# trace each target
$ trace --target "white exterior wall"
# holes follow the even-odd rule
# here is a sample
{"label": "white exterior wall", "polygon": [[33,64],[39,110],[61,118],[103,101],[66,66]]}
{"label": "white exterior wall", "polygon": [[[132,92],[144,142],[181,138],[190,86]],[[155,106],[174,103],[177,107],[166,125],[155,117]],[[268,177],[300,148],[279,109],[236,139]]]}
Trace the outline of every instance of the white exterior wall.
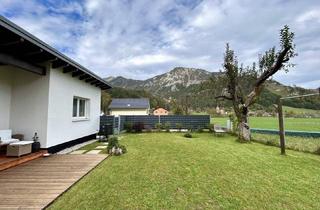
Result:
{"label": "white exterior wall", "polygon": [[12,76],[9,69],[5,66],[0,66],[0,130],[5,129],[9,129],[10,123],[10,117],[11,101],[12,81]]}
{"label": "white exterior wall", "polygon": [[110,111],[110,115],[118,116],[123,115],[148,115],[149,113],[149,109],[111,109]]}
{"label": "white exterior wall", "polygon": [[[55,69],[50,71],[49,94],[48,122],[47,143],[46,147],[50,147],[86,136],[97,133],[99,129],[100,117],[100,108],[101,92],[100,88],[96,87],[76,78],[74,78],[69,74],[62,73],[62,70]],[[73,106],[73,97],[76,96],[89,99],[89,119],[81,121],[74,121],[72,116]]]}
{"label": "white exterior wall", "polygon": [[11,70],[12,78],[11,100],[10,119],[10,123],[9,127],[12,131],[13,134],[18,133],[24,134],[25,140],[31,140],[35,132],[37,132],[39,137],[40,142],[42,147],[46,145],[47,135],[47,129],[48,97],[49,79],[48,75],[44,76],[37,75],[17,68],[11,67],[6,67]]}

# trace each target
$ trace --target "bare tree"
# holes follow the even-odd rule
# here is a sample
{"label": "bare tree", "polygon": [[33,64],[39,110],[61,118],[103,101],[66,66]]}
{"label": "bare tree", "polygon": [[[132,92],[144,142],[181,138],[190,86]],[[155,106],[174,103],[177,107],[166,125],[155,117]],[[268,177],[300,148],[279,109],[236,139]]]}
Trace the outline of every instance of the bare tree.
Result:
{"label": "bare tree", "polygon": [[294,38],[294,33],[290,32],[289,28],[286,24],[283,29],[280,30],[280,50],[276,52],[276,48],[274,47],[265,52],[265,54],[259,56],[258,67],[256,67],[256,63],[253,63],[252,66],[243,67],[241,64],[239,67],[237,58],[234,54],[234,51],[230,49],[229,44],[226,45],[226,51],[224,57],[224,62],[223,66],[224,70],[224,75],[222,78],[223,83],[226,85],[221,94],[215,98],[230,100],[232,103],[234,112],[237,118],[239,132],[238,136],[240,141],[246,142],[251,140],[250,128],[248,122],[248,117],[249,107],[254,104],[263,89],[265,81],[272,77],[277,72],[281,70],[288,71],[289,67],[294,66],[288,61],[298,54],[295,53],[295,46],[293,42]]}

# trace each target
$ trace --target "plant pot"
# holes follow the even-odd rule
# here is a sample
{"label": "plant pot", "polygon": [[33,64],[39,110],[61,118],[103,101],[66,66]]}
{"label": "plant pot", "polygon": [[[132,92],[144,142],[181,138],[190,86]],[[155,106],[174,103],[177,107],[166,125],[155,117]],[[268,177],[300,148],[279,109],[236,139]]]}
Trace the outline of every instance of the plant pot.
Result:
{"label": "plant pot", "polygon": [[36,142],[32,143],[32,152],[38,152],[40,149],[40,142]]}

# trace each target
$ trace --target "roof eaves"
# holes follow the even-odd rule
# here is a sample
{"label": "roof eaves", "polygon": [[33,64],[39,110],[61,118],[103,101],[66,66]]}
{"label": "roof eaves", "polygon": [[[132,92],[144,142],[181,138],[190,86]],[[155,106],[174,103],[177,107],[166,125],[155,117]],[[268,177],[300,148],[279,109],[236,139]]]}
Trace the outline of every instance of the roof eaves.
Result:
{"label": "roof eaves", "polygon": [[41,48],[52,54],[58,58],[74,66],[80,70],[84,72],[111,88],[113,87],[109,84],[103,79],[86,68],[81,65],[70,58],[61,53],[57,50],[50,46],[33,35],[14,23],[7,19],[1,15],[0,16],[0,25],[22,37],[22,38],[27,40]]}

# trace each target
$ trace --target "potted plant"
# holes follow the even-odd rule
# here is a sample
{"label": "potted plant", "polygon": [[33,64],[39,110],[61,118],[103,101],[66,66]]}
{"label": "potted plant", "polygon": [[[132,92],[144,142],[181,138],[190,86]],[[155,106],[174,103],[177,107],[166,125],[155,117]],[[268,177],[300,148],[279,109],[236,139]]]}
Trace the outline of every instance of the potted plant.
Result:
{"label": "potted plant", "polygon": [[33,139],[34,143],[33,141],[32,148],[32,152],[38,152],[40,149],[40,145],[39,138],[37,132],[35,132],[35,133],[32,139]]}

